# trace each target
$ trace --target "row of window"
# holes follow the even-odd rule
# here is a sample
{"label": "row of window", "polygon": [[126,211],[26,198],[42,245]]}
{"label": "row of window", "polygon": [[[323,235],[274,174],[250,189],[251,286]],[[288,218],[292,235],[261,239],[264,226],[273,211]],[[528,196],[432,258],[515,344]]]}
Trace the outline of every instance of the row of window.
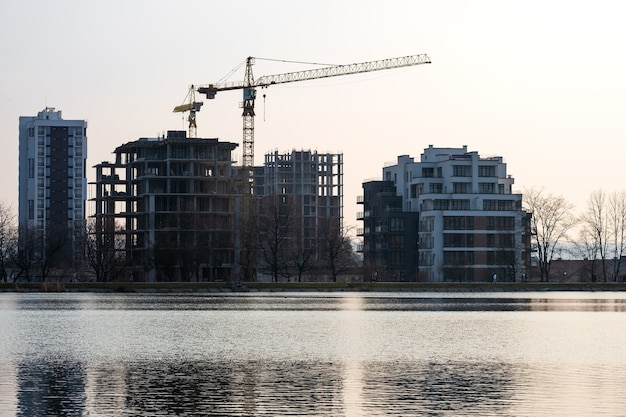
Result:
{"label": "row of window", "polygon": [[[82,219],[82,215],[83,203],[82,199],[71,199],[71,198],[67,200],[68,215],[72,212],[76,218]],[[30,199],[28,201],[28,216],[29,220],[35,219],[35,204],[34,200]],[[37,209],[37,219],[39,220],[44,218],[44,208],[41,207]],[[49,206],[49,198],[46,201],[46,206]]]}
{"label": "row of window", "polygon": [[481,243],[487,247],[511,248],[514,247],[514,240],[515,238],[513,234],[490,234],[482,235],[478,237],[474,234],[460,234],[444,234],[444,247],[467,247],[469,248],[474,247],[476,238],[480,238],[482,242]]}
{"label": "row of window", "polygon": [[[448,266],[454,265],[461,266],[467,266],[475,264],[474,257],[475,252],[471,251],[444,251],[444,264]],[[493,265],[510,265],[514,264],[516,260],[515,255],[515,251],[511,250],[506,250],[502,251],[486,251],[486,263]]]}
{"label": "row of window", "polygon": [[[452,165],[452,176],[457,177],[472,177],[472,165]],[[421,172],[423,178],[442,178],[442,167],[423,167]],[[478,177],[496,177],[496,166],[492,165],[478,165]]]}
{"label": "row of window", "polygon": [[[444,230],[474,230],[474,222],[475,220],[473,216],[444,216]],[[514,230],[515,226],[515,218],[511,216],[486,216],[486,230]]]}
{"label": "row of window", "polygon": [[[433,202],[433,210],[470,210],[470,200],[466,199],[435,199]],[[483,210],[488,211],[512,211],[520,208],[520,202],[511,200],[483,200]]]}
{"label": "row of window", "polygon": [[[86,127],[68,127],[68,135],[78,137],[76,138],[86,136]],[[38,126],[38,131],[37,129],[38,136],[50,136],[51,126]],[[28,137],[35,137],[35,127],[28,127]]]}
{"label": "row of window", "polygon": [[[504,184],[498,184],[491,182],[482,182],[478,184],[478,192],[482,194],[504,194]],[[469,194],[473,192],[472,182],[454,182],[452,185],[452,191],[457,194]],[[444,185],[441,183],[428,183],[428,192],[432,194],[440,194],[444,193]],[[412,198],[416,198],[418,193],[422,193],[422,187],[419,183],[411,186]]]}

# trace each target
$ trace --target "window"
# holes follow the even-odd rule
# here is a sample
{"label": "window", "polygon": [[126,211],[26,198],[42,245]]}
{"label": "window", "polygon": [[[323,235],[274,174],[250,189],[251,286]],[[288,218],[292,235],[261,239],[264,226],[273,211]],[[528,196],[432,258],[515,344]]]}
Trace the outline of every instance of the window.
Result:
{"label": "window", "polygon": [[491,194],[495,193],[495,183],[485,183],[481,182],[480,184],[479,182],[479,193],[487,194]]}
{"label": "window", "polygon": [[389,230],[392,232],[400,232],[404,231],[404,218],[399,218],[393,217],[389,219]]}
{"label": "window", "polygon": [[474,227],[473,222],[473,217],[469,216],[444,216],[444,230],[473,230]]}
{"label": "window", "polygon": [[496,176],[495,171],[495,166],[480,166],[479,164],[478,171],[478,176],[481,177],[494,177]]}
{"label": "window", "polygon": [[34,158],[29,158],[28,161],[28,177],[30,178],[34,178],[35,167]]}
{"label": "window", "polygon": [[452,199],[450,203],[450,209],[453,210],[469,210],[470,208],[470,201],[465,199]]}
{"label": "window", "polygon": [[430,178],[434,177],[434,168],[422,168],[422,177],[426,178]]}
{"label": "window", "polygon": [[439,199],[435,199],[434,202],[434,210],[449,210],[449,200]]}
{"label": "window", "polygon": [[492,230],[514,230],[515,226],[515,221],[514,217],[506,216],[498,216],[496,217],[487,217],[487,229]]}
{"label": "window", "polygon": [[453,192],[458,194],[462,194],[469,193],[471,188],[470,189],[471,184],[469,183],[453,183]]}
{"label": "window", "polygon": [[473,252],[457,251],[444,251],[444,263],[448,265],[472,265],[474,262]]}
{"label": "window", "polygon": [[471,175],[471,166],[465,165],[453,165],[453,176],[458,177],[470,177]]}
{"label": "window", "polygon": [[441,194],[443,189],[443,185],[440,183],[430,183],[429,186],[429,192],[435,194]]}
{"label": "window", "polygon": [[466,245],[466,235],[464,234],[457,234],[453,233],[451,234],[444,234],[444,246],[447,247],[465,247]]}
{"label": "window", "polygon": [[515,209],[515,205],[513,200],[483,200],[483,210],[500,211],[511,211]]}

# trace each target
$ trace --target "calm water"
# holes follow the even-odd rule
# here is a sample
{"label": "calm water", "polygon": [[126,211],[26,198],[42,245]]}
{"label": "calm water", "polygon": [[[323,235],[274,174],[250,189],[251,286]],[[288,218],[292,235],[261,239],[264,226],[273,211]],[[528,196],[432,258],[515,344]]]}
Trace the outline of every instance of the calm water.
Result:
{"label": "calm water", "polygon": [[16,416],[461,416],[626,416],[626,294],[604,293],[492,293],[486,294],[324,293],[208,294],[200,295],[24,294],[0,293],[0,416]]}

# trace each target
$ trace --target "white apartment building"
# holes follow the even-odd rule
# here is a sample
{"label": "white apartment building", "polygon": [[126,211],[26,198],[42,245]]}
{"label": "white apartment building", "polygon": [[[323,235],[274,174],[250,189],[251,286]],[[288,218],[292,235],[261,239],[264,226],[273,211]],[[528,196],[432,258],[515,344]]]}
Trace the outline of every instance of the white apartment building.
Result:
{"label": "white apartment building", "polygon": [[26,233],[36,237],[36,248],[40,251],[45,250],[54,238],[57,244],[63,241],[63,259],[73,264],[82,257],[83,250],[79,241],[85,229],[85,205],[87,189],[86,170],[87,146],[87,122],[83,120],[63,120],[61,111],[48,107],[34,116],[20,116],[19,121],[19,201],[18,215],[20,230],[20,240],[23,241]]}
{"label": "white apartment building", "polygon": [[502,281],[521,281],[529,266],[530,250],[527,213],[522,210],[522,194],[512,194],[513,179],[507,172],[507,168],[501,156],[482,157],[475,151],[468,151],[467,146],[460,148],[436,148],[431,145],[422,152],[419,163],[407,155],[399,156],[396,165],[383,167],[383,181],[392,181],[403,203],[402,212],[419,212],[418,241],[416,247],[419,280],[432,282],[447,281],[491,281],[495,275]]}

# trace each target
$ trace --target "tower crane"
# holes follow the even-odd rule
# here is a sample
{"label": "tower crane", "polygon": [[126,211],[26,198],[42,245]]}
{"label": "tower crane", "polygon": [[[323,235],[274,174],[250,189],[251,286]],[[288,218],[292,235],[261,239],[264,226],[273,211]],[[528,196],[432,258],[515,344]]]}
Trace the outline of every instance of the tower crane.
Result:
{"label": "tower crane", "polygon": [[189,138],[196,138],[197,127],[196,120],[196,114],[200,109],[203,104],[203,102],[196,101],[195,96],[195,89],[194,85],[191,85],[188,92],[185,103],[175,107],[173,112],[189,112],[188,118],[189,128]]}
{"label": "tower crane", "polygon": [[236,90],[243,89],[243,114],[243,166],[249,181],[254,162],[254,126],[256,90],[259,87],[264,88],[271,85],[318,79],[376,71],[398,68],[431,63],[430,58],[425,54],[416,55],[343,65],[333,65],[309,70],[262,76],[255,80],[252,70],[255,61],[254,57],[247,57],[244,79],[242,82],[221,83],[202,85],[197,88],[198,92],[206,95],[207,99],[214,99],[216,94],[221,91]]}

